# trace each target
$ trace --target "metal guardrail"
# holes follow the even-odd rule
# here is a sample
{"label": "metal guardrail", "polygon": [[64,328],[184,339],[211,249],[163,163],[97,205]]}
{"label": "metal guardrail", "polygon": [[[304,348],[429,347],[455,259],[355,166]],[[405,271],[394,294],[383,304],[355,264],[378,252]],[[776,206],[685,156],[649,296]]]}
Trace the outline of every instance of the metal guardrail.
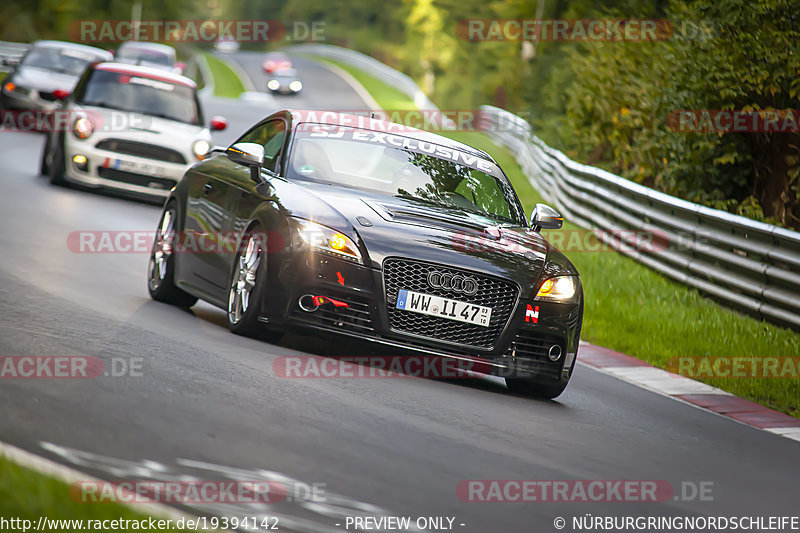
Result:
{"label": "metal guardrail", "polygon": [[[604,244],[681,283],[695,288],[734,308],[765,319],[800,330],[800,233],[759,222],[682,200],[640,185],[600,169],[572,161],[562,153],[549,147],[533,134],[530,124],[512,113],[490,106],[481,106],[481,117],[487,134],[512,152],[534,188],[572,222],[591,230]],[[420,109],[437,109],[411,78],[371,57],[349,49],[323,44],[303,44],[290,47],[296,51],[333,58],[362,70],[408,94]]]}
{"label": "metal guardrail", "polygon": [[800,233],[688,202],[645,187],[600,169],[578,163],[546,145],[532,133],[531,126],[524,120],[504,110],[482,105],[482,117],[492,138],[512,151],[534,188],[573,222],[593,231],[602,242],[675,280],[698,289],[735,308],[780,324],[800,329]]}
{"label": "metal guardrail", "polygon": [[0,41],[0,71],[9,71],[12,65],[19,61],[26,52],[27,52],[31,45],[26,43],[19,43]]}

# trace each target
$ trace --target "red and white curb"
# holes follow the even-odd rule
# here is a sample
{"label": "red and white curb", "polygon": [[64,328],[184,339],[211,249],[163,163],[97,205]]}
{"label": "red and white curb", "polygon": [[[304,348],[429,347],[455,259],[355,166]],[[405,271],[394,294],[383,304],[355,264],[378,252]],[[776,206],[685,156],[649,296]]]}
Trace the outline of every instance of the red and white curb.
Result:
{"label": "red and white curb", "polygon": [[579,361],[602,372],[654,392],[680,400],[756,428],[762,429],[800,442],[800,420],[695,380],[655,367],[634,357],[581,341]]}

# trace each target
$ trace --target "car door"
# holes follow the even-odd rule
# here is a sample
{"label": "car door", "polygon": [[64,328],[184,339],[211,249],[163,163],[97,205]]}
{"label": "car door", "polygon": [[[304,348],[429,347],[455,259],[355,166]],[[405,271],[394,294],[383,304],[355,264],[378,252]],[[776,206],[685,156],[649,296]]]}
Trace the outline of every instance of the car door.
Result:
{"label": "car door", "polygon": [[184,179],[188,180],[186,212],[183,238],[184,242],[183,251],[186,255],[181,259],[191,277],[190,284],[203,293],[205,297],[218,305],[224,305],[227,297],[228,274],[227,259],[230,250],[234,248],[231,242],[233,223],[232,213],[237,189],[230,186],[242,175],[249,175],[248,169],[232,162],[222,154],[213,160],[187,173]]}
{"label": "car door", "polygon": [[[279,174],[279,167],[284,155],[283,151],[286,141],[286,123],[281,117],[259,125],[242,137],[236,142],[252,142],[264,146],[265,154],[261,174],[262,179],[269,181]],[[257,183],[248,175],[239,177],[235,185],[236,189],[233,211],[233,229],[239,235],[244,232],[256,209],[267,199],[256,190]],[[230,258],[231,265],[234,257]],[[268,231],[272,228],[264,228]]]}

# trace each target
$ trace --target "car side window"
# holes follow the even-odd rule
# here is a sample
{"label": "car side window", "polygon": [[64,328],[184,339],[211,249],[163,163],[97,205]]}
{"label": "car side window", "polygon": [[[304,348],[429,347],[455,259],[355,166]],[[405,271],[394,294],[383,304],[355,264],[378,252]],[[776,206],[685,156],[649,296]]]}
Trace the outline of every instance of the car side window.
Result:
{"label": "car side window", "polygon": [[263,167],[273,172],[277,170],[277,165],[285,137],[286,133],[286,126],[284,120],[273,120],[258,126],[247,133],[235,142],[247,142],[256,143],[262,145],[265,150],[265,154]]}

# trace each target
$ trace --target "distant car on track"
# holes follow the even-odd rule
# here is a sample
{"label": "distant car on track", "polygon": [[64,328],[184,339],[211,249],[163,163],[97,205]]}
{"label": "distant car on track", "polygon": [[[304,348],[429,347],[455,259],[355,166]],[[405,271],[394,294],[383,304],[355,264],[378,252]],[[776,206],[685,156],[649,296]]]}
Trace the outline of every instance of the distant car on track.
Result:
{"label": "distant car on track", "polygon": [[52,110],[58,107],[58,92],[65,94],[72,91],[86,67],[92,62],[112,60],[112,52],[89,46],[59,41],[37,41],[3,81],[0,93],[0,108],[7,110]]}
{"label": "distant car on track", "polygon": [[176,50],[171,46],[158,43],[134,41],[126,41],[121,44],[116,53],[115,60],[119,62],[152,67],[176,73],[180,73],[185,69],[185,64],[176,61]]}
{"label": "distant car on track", "polygon": [[267,88],[274,93],[289,94],[297,94],[301,92],[303,88],[303,85],[295,69],[286,69],[272,72],[269,80],[267,83]]}
{"label": "distant car on track", "polygon": [[262,67],[267,74],[269,74],[276,71],[290,69],[292,68],[292,63],[289,57],[285,53],[279,52],[272,52],[267,55],[262,63]]}
{"label": "distant car on track", "polygon": [[[539,233],[542,228],[560,228],[563,219],[553,209],[538,203],[528,224],[514,189],[495,161],[486,153],[439,135],[363,117],[330,112],[315,114],[287,110],[275,113],[255,125],[226,150],[218,149],[186,173],[165,203],[148,267],[148,288],[153,299],[187,307],[202,299],[227,311],[227,321],[232,332],[275,340],[291,327],[338,334],[425,354],[479,362],[504,377],[511,391],[549,398],[560,395],[568,383],[575,363],[583,313],[582,287],[575,267]],[[184,237],[220,243],[226,235],[233,244],[188,254]]]}
{"label": "distant car on track", "polygon": [[217,40],[214,45],[214,50],[218,53],[234,53],[239,51],[240,47],[240,43],[234,39],[229,37],[224,37]]}
{"label": "distant car on track", "polygon": [[[211,138],[209,127],[205,125],[195,83],[188,78],[153,68],[119,63],[105,62],[92,65],[80,80],[73,94],[65,99],[60,113],[68,117],[67,131],[54,130],[47,137],[41,163],[41,173],[48,175],[53,184],[76,183],[87,187],[111,189],[136,196],[165,197],[190,166],[204,158],[210,146]],[[225,129],[226,123],[220,116],[211,120],[212,129]]]}

